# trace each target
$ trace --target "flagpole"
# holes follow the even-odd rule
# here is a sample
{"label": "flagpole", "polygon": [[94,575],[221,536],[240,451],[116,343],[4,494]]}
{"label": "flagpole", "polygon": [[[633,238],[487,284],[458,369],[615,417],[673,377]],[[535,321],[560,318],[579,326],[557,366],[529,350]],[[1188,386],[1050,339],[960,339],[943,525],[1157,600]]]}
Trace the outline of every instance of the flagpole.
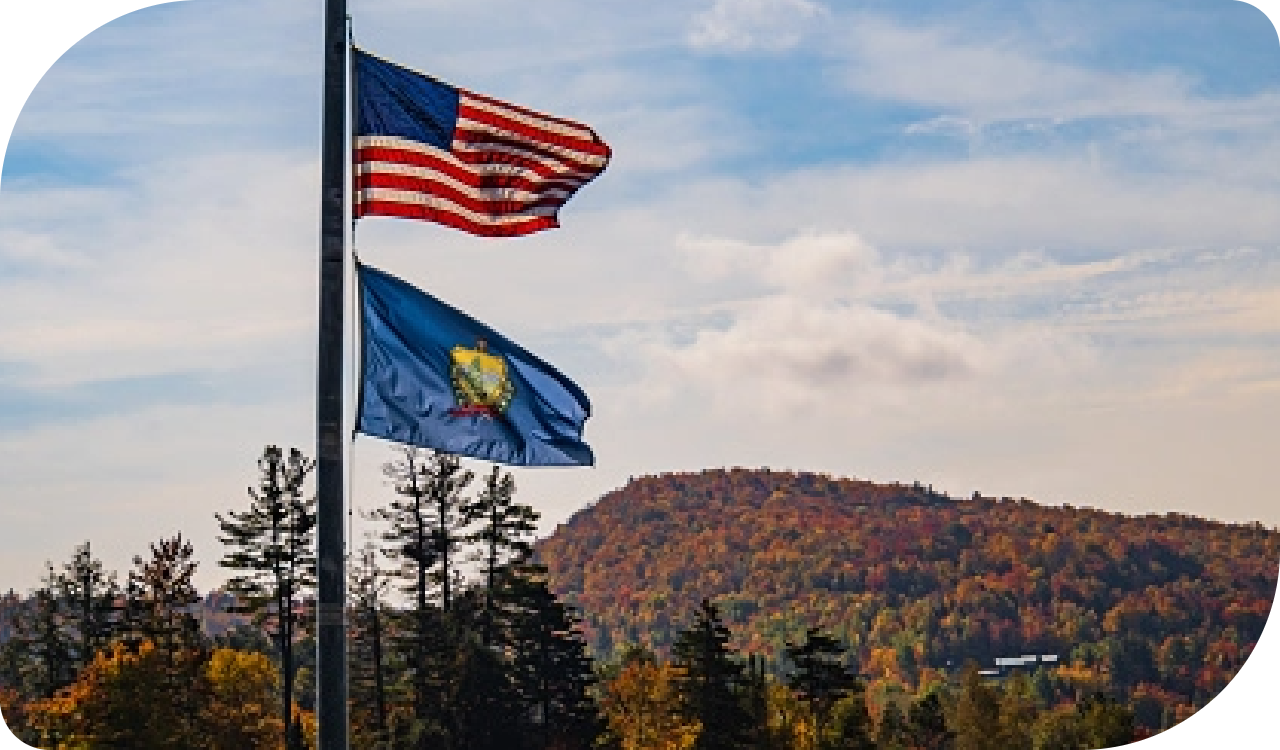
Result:
{"label": "flagpole", "polygon": [[345,277],[345,223],[347,76],[346,0],[325,0],[319,303],[317,382],[317,682],[318,750],[348,750],[347,677],[345,619],[345,577],[343,544],[345,455],[343,439],[344,398],[343,387],[343,352]]}

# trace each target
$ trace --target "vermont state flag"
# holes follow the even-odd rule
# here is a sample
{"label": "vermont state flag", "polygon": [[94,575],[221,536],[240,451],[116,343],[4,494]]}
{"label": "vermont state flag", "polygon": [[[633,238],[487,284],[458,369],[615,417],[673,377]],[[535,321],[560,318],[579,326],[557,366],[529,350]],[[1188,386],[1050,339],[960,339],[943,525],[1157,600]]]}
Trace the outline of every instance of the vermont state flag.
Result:
{"label": "vermont state flag", "polygon": [[583,424],[590,415],[590,404],[583,390],[553,367],[485,325],[398,278],[363,264],[357,264],[361,317],[361,367],[357,430],[367,435],[457,455],[522,466],[593,465],[593,452],[582,439]]}

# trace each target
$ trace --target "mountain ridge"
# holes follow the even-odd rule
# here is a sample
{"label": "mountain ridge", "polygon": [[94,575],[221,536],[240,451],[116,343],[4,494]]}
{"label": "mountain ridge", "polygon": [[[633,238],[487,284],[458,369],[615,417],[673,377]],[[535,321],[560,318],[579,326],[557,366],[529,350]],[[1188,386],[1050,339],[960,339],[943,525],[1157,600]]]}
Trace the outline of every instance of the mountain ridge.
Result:
{"label": "mountain ridge", "polygon": [[1218,692],[1247,658],[1271,610],[1280,559],[1280,533],[1257,524],[1228,524],[1179,513],[1130,516],[1087,507],[1039,505],[1025,498],[950,497],[921,484],[885,484],[814,473],[734,468],[639,477],[581,510],[535,546],[557,593],[582,611],[587,637],[597,655],[607,659],[638,642],[663,655],[702,597],[718,603],[741,651],[775,658],[787,641],[799,641],[808,627],[821,627],[850,645],[853,664],[874,684],[915,692],[946,679],[948,670],[970,661],[983,665],[1026,654],[1061,655],[1051,674],[1062,689],[1099,687],[1131,695],[1157,695],[1160,703],[1194,710]]}

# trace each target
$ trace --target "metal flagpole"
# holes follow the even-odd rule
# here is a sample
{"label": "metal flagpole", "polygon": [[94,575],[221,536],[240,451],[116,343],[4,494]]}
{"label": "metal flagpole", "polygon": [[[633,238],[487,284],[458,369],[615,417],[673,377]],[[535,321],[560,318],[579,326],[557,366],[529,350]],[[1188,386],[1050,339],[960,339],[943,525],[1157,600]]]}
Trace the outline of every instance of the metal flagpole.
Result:
{"label": "metal flagpole", "polygon": [[325,0],[322,150],[319,315],[317,394],[317,700],[318,750],[348,750],[347,675],[344,605],[345,574],[343,540],[345,454],[343,440],[344,401],[343,386],[343,356],[345,260],[345,221],[347,78],[346,0]]}

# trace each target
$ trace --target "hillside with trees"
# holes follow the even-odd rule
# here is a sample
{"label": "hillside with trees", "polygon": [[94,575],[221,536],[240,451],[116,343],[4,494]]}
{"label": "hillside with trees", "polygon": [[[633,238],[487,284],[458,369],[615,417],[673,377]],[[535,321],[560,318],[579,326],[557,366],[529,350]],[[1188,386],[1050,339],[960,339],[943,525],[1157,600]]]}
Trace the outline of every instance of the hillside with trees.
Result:
{"label": "hillside with trees", "polygon": [[872,712],[958,682],[964,665],[976,665],[1001,680],[1016,672],[1027,678],[1040,706],[1078,704],[1090,695],[1105,694],[1132,706],[1137,722],[1148,734],[1171,726],[1200,708],[1223,688],[1250,654],[1271,609],[1280,561],[1280,533],[1257,525],[1230,525],[1178,514],[1130,517],[1085,507],[1046,507],[1024,499],[984,497],[951,498],[918,484],[883,484],[804,473],[735,469],[639,478],[576,514],[535,548],[557,593],[582,611],[587,642],[601,659],[615,658],[637,643],[660,655],[670,654],[681,628],[703,598],[716,602],[734,634],[733,647],[772,660],[814,627],[850,646],[848,661],[867,683]]}
{"label": "hillside with trees", "polygon": [[[1277,532],[1256,526],[1230,526],[1183,516],[1129,518],[1090,509],[1042,507],[1025,500],[947,497],[920,485],[883,485],[803,474],[737,470],[641,478],[579,513],[550,538],[533,543],[539,513],[516,499],[515,478],[497,466],[479,476],[448,455],[402,448],[383,467],[392,489],[368,517],[376,530],[348,563],[348,664],[352,750],[1076,750],[1122,745],[1173,726],[1213,697],[1246,659],[1265,623],[1276,581]],[[316,745],[314,502],[305,487],[313,463],[298,451],[266,446],[247,496],[208,520],[221,530],[220,551],[203,551],[227,576],[225,585],[202,595],[193,583],[202,558],[181,533],[155,541],[123,574],[105,569],[86,540],[61,564],[48,563],[37,589],[0,596],[0,715],[22,740],[50,750],[121,748],[313,750]]]}

